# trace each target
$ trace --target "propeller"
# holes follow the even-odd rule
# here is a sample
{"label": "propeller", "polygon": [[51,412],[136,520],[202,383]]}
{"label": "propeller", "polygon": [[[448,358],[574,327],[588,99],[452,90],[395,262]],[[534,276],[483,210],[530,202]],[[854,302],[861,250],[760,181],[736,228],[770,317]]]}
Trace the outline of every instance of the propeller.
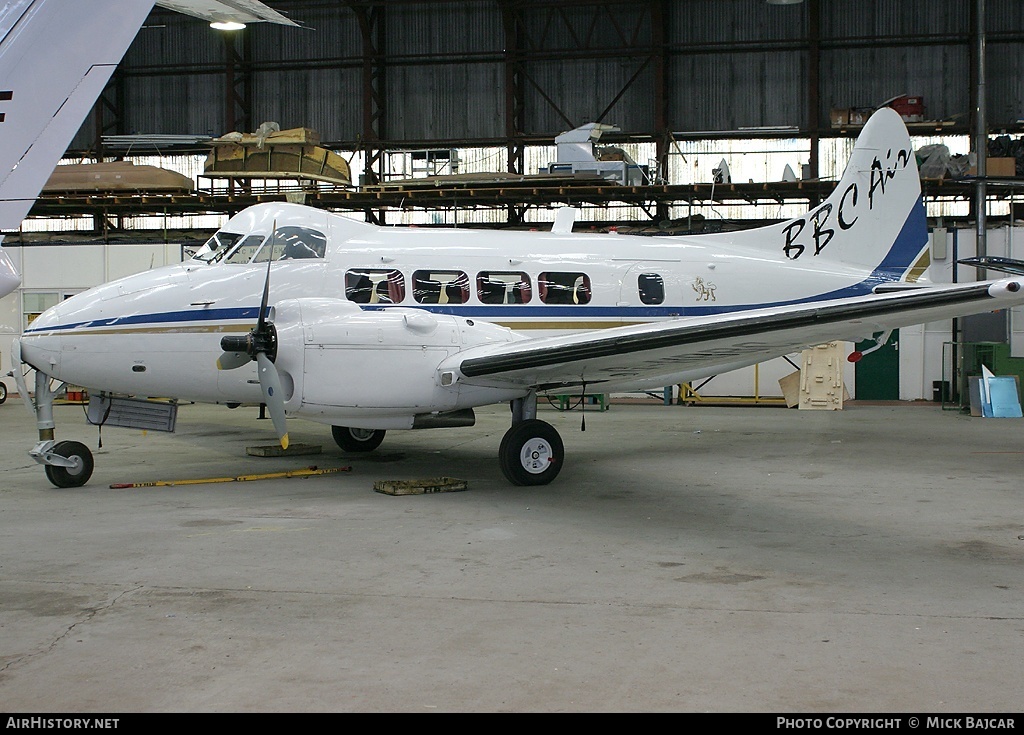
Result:
{"label": "propeller", "polygon": [[264,404],[268,407],[275,431],[279,438],[283,449],[287,449],[289,442],[284,404],[284,400],[280,376],[274,363],[277,350],[277,334],[275,326],[266,319],[269,298],[270,274],[272,255],[271,249],[258,319],[256,327],[243,336],[227,335],[221,338],[221,347],[224,351],[217,361],[217,367],[221,370],[236,369],[255,359]]}

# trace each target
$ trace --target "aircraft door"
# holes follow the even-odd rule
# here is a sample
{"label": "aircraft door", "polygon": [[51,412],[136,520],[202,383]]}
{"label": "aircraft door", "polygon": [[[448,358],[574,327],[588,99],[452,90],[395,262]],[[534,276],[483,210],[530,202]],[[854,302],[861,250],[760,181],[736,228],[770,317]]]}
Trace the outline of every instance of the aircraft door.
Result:
{"label": "aircraft door", "polygon": [[[881,348],[866,354],[856,363],[855,374],[855,397],[859,400],[899,400],[899,330],[894,330]],[[856,343],[856,349],[866,351],[877,345],[874,339]]]}

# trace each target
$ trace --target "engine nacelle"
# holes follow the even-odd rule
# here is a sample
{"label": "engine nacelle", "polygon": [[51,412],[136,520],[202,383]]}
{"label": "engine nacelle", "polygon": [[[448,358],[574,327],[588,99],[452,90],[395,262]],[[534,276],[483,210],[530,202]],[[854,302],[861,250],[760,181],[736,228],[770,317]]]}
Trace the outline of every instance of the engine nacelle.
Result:
{"label": "engine nacelle", "polygon": [[[443,382],[437,366],[446,358],[468,347],[516,339],[509,329],[484,322],[448,315],[435,315],[425,310],[393,307],[366,312],[350,301],[325,298],[305,298],[277,302],[271,316],[278,338],[276,365],[281,376],[287,412],[320,421],[346,421],[350,425],[386,428],[411,428],[414,416],[457,410],[468,406],[460,401],[460,385]],[[494,401],[474,399],[471,405],[506,400],[504,395],[495,394]],[[364,417],[375,421],[357,421]]]}

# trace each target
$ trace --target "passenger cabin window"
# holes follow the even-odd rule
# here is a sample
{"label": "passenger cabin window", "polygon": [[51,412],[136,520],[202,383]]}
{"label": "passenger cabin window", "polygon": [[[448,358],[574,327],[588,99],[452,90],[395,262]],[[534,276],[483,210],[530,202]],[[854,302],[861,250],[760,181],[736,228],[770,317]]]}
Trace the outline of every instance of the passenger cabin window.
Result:
{"label": "passenger cabin window", "polygon": [[481,303],[488,304],[519,304],[528,303],[532,298],[530,277],[524,272],[496,272],[492,271],[477,273],[477,295]]}
{"label": "passenger cabin window", "polygon": [[325,236],[320,232],[307,227],[289,226],[277,228],[271,244],[260,249],[251,262],[256,263],[261,262],[265,263],[269,258],[275,261],[301,259],[314,259],[323,258],[325,254],[327,241]]}
{"label": "passenger cabin window", "polygon": [[345,286],[346,296],[350,301],[363,304],[390,304],[403,302],[405,295],[405,284],[404,277],[400,271],[384,269],[350,269],[345,276]]}
{"label": "passenger cabin window", "polygon": [[538,293],[541,301],[547,304],[588,304],[591,297],[591,283],[589,278],[586,274],[574,272],[543,272],[538,277]]}
{"label": "passenger cabin window", "polygon": [[644,304],[654,305],[663,303],[665,298],[665,290],[663,278],[659,274],[647,273],[638,275],[638,288],[640,300]]}
{"label": "passenger cabin window", "polygon": [[413,273],[413,295],[416,302],[424,304],[461,304],[468,301],[470,288],[467,274],[461,271],[448,271],[420,270]]}

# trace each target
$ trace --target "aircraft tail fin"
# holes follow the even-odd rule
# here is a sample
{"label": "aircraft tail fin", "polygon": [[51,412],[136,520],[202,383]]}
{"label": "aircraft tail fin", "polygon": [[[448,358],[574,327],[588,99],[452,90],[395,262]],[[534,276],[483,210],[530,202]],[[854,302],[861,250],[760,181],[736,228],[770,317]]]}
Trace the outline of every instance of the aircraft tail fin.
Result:
{"label": "aircraft tail fin", "polygon": [[814,265],[834,264],[870,271],[866,285],[902,280],[918,281],[928,264],[928,232],[918,170],[908,131],[900,116],[892,108],[882,107],[870,117],[858,138],[844,173],[832,194],[805,216],[777,225],[781,235],[778,245],[786,258]]}
{"label": "aircraft tail fin", "polygon": [[[57,0],[15,0],[0,7],[0,132],[5,143],[0,148],[0,231],[17,230],[154,5],[153,0],[122,0],[105,3],[61,2]],[[14,290],[21,281],[8,255],[0,249],[0,297]]]}

